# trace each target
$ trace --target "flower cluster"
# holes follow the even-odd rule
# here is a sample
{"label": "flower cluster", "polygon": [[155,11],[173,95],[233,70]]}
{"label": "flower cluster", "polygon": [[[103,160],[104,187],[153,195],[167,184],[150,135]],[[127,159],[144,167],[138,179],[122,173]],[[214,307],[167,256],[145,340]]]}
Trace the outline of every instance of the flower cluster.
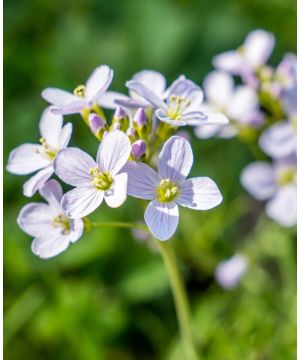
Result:
{"label": "flower cluster", "polygon": [[[186,125],[199,126],[206,124],[213,124],[217,126],[228,123],[227,118],[220,112],[206,108],[202,103],[203,95],[201,88],[183,75],[166,88],[166,81],[162,74],[154,71],[146,70],[137,73],[126,84],[129,90],[129,96],[108,90],[113,77],[113,71],[107,65],[101,65],[94,70],[84,85],[77,86],[73,93],[54,88],[47,88],[42,93],[42,97],[50,103],[42,115],[40,122],[40,130],[41,136],[39,144],[24,144],[12,151],[9,157],[7,168],[9,172],[19,175],[24,175],[36,172],[24,185],[24,195],[30,197],[38,191],[48,204],[42,203],[30,203],[22,209],[18,218],[18,223],[25,232],[34,237],[32,249],[35,254],[43,258],[47,258],[57,255],[82,236],[88,215],[95,211],[104,201],[109,207],[114,208],[121,206],[129,196],[150,201],[144,215],[145,221],[153,236],[162,241],[169,239],[174,235],[179,222],[179,212],[178,205],[196,210],[208,210],[220,204],[222,197],[217,185],[208,177],[186,178],[193,164],[193,153],[190,143],[182,137],[175,134],[178,128]],[[63,125],[63,115],[80,113],[92,133],[100,142],[95,161],[87,152],[75,147],[67,147],[72,133],[72,124]],[[53,175],[74,188],[64,194],[58,181],[49,178]],[[109,123],[102,108],[115,110],[111,121]],[[158,164],[154,161],[158,153]]]}

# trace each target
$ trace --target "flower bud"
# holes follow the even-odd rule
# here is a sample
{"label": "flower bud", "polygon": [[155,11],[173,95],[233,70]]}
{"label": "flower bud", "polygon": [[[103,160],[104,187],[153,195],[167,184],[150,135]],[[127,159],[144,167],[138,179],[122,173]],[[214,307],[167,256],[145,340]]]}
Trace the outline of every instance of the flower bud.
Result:
{"label": "flower bud", "polygon": [[129,127],[126,132],[126,133],[129,138],[133,138],[136,137],[136,132],[134,128],[130,127]]}
{"label": "flower bud", "polygon": [[134,122],[140,127],[144,126],[147,122],[147,117],[145,112],[143,108],[139,108],[136,112],[134,116]]}
{"label": "flower bud", "polygon": [[118,122],[123,119],[127,117],[127,113],[126,112],[122,107],[118,107],[115,111],[113,119],[114,119],[114,121]]}
{"label": "flower bud", "polygon": [[105,121],[98,115],[94,113],[91,113],[88,119],[91,131],[92,131],[97,138],[99,138],[101,131],[105,126]]}
{"label": "flower bud", "polygon": [[134,158],[139,159],[144,155],[145,155],[146,151],[146,144],[144,140],[137,140],[132,144],[132,148],[131,151]]}

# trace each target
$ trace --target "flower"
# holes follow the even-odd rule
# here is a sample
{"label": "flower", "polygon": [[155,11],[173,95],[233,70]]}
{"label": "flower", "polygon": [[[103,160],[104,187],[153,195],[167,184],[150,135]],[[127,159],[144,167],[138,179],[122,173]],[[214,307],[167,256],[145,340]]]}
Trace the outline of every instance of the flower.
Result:
{"label": "flower", "polygon": [[249,84],[256,85],[256,79],[253,74],[268,60],[274,47],[275,42],[274,35],[271,33],[259,29],[249,33],[246,38],[244,44],[236,50],[227,51],[218,55],[213,58],[213,65],[218,69],[235,75],[239,75]]}
{"label": "flower", "polygon": [[52,179],[46,182],[40,189],[40,195],[46,200],[47,204],[43,203],[30,203],[23,207],[18,217],[17,221],[21,229],[29,235],[34,237],[31,248],[34,254],[44,259],[53,257],[66,250],[70,243],[73,243],[79,239],[83,233],[84,225],[82,219],[76,219],[72,220],[66,217],[61,207],[61,200],[63,195],[61,186],[57,181]]}
{"label": "flower", "polygon": [[46,88],[42,93],[42,97],[47,101],[54,106],[53,111],[54,113],[66,115],[80,113],[86,109],[90,109],[98,103],[110,85],[113,77],[113,70],[106,65],[101,65],[94,70],[87,80],[85,85],[80,85],[76,87],[73,94],[69,92],[56,88]]}
{"label": "flower", "polygon": [[[101,104],[104,108],[115,109],[120,105],[126,108],[141,108],[150,107],[151,103],[146,100],[137,93],[133,91],[129,90],[129,96],[117,92],[111,91],[106,92],[101,99]],[[163,75],[157,71],[149,70],[144,70],[137,73],[132,77],[131,81],[136,81],[151,89],[154,94],[159,98],[163,97],[164,92],[166,87],[166,81]]]}
{"label": "flower", "polygon": [[24,195],[30,197],[50,178],[54,171],[53,166],[53,162],[59,150],[67,147],[72,133],[72,124],[68,123],[63,127],[63,117],[58,114],[52,114],[51,107],[47,107],[44,111],[41,117],[39,125],[41,135],[40,144],[35,144],[27,143],[19,146],[10,153],[8,161],[7,170],[12,173],[18,175],[25,175],[30,174],[39,170],[39,171],[26,182],[23,187]]}
{"label": "flower", "polygon": [[54,163],[55,172],[59,178],[69,185],[75,186],[75,188],[64,195],[62,199],[62,207],[69,218],[81,218],[93,212],[102,202],[104,198],[108,206],[113,207],[118,207],[122,205],[126,199],[127,195],[127,174],[120,171],[125,164],[129,157],[131,149],[130,141],[126,135],[119,130],[113,130],[105,135],[99,147],[96,161],[86,153],[77,148],[68,148],[60,151]]}
{"label": "flower", "polygon": [[228,138],[236,135],[240,126],[244,126],[246,125],[253,126],[253,122],[250,122],[251,118],[250,117],[255,115],[258,110],[258,101],[256,93],[254,89],[245,85],[234,87],[234,80],[229,74],[219,71],[213,71],[204,79],[204,90],[206,98],[205,107],[205,111],[218,111],[223,113],[227,118],[231,120],[229,124],[225,125],[217,124],[198,127],[195,130],[196,135],[201,138],[207,138],[216,135],[223,138]]}
{"label": "flower", "polygon": [[266,206],[266,212],[268,216],[283,226],[292,226],[296,224],[297,218],[296,168],[296,160],[294,156],[289,158],[281,159],[272,164],[262,161],[252,163],[246,166],[241,175],[241,182],[245,189],[257,200],[267,201]]}
{"label": "flower", "polygon": [[160,152],[157,172],[144,163],[131,161],[126,164],[123,170],[128,173],[128,195],[142,199],[151,200],[146,209],[144,216],[147,225],[155,238],[163,241],[169,239],[175,232],[179,221],[178,204],[182,206],[197,210],[206,210],[215,207],[222,201],[222,197],[216,184],[209,177],[201,177],[186,179],[193,162],[193,155],[191,147],[188,141],[181,137],[173,136],[164,144],[162,151]]}
{"label": "flower", "polygon": [[237,286],[245,272],[247,268],[248,264],[246,257],[241,254],[237,254],[227,260],[220,262],[215,271],[215,276],[216,280],[219,284],[221,286],[226,289],[232,289]]}
{"label": "flower", "polygon": [[172,83],[170,87],[165,92],[161,98],[149,88],[142,83],[135,80],[128,81],[126,85],[128,88],[137,93],[148,101],[156,109],[155,114],[158,119],[173,126],[197,125],[213,123],[222,124],[229,123],[225,116],[219,113],[212,113],[206,114],[201,109],[201,105],[203,98],[203,93],[200,87],[190,80],[186,79],[183,75]]}

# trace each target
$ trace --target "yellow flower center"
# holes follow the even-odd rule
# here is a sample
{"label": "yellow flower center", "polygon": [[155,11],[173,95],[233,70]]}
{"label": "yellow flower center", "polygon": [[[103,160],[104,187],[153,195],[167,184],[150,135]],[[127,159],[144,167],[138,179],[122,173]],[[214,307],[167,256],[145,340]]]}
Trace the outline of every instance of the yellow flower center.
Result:
{"label": "yellow flower center", "polygon": [[285,169],[280,172],[277,180],[278,184],[282,186],[286,185],[292,182],[295,178],[296,172],[294,168],[292,167],[290,167]]}
{"label": "yellow flower center", "polygon": [[89,171],[89,173],[92,177],[92,181],[91,183],[96,189],[105,191],[109,189],[111,186],[113,182],[113,180],[109,173],[102,173],[98,167],[94,167],[96,168],[91,168]]}
{"label": "yellow flower center", "polygon": [[43,149],[41,152],[38,148],[35,152],[45,156],[47,158],[51,160],[53,160],[56,156],[58,150],[52,147],[47,143],[46,139],[42,137],[39,141],[41,144],[43,148]]}
{"label": "yellow flower center", "polygon": [[81,98],[84,98],[85,97],[86,87],[84,85],[80,85],[76,87],[73,92],[74,94],[75,95]]}
{"label": "yellow flower center", "polygon": [[179,194],[179,189],[176,183],[172,182],[171,181],[171,180],[167,178],[162,180],[158,186],[157,185],[156,192],[157,200],[160,202],[164,203],[173,201]]}
{"label": "yellow flower center", "polygon": [[62,233],[65,235],[69,234],[71,230],[70,221],[70,219],[69,219],[63,215],[58,215],[52,220],[51,224],[56,228],[62,228]]}
{"label": "yellow flower center", "polygon": [[190,105],[190,101],[184,97],[183,96],[179,96],[171,95],[169,98],[169,103],[167,111],[167,116],[172,119],[175,120],[179,120],[182,118],[182,114],[185,109]]}

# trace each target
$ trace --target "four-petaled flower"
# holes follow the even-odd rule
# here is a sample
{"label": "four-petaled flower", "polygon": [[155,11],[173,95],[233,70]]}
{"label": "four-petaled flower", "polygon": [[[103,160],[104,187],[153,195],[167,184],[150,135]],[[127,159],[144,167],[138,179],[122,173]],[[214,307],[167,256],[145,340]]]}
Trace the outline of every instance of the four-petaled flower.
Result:
{"label": "four-petaled flower", "polygon": [[170,87],[164,92],[162,96],[158,96],[152,89],[143,83],[136,80],[127,81],[126,85],[128,88],[141,96],[145,99],[156,109],[155,114],[158,119],[173,126],[182,126],[189,125],[196,126],[204,124],[225,124],[229,122],[226,117],[220,113],[216,113],[212,112],[208,113],[203,113],[201,106],[203,98],[203,93],[200,87],[190,80],[186,79],[183,75],[172,83]]}
{"label": "four-petaled flower", "polygon": [[85,110],[91,108],[101,102],[101,98],[110,85],[113,77],[113,70],[106,65],[101,65],[94,70],[87,80],[85,85],[80,85],[76,87],[73,94],[64,90],[56,88],[46,88],[42,93],[42,97],[47,101],[54,106],[52,112],[65,115],[70,114],[80,113]]}
{"label": "four-petaled flower", "polygon": [[241,182],[244,187],[256,200],[267,201],[266,208],[266,212],[268,216],[283,226],[292,226],[296,224],[297,218],[297,200],[296,177],[296,160],[294,156],[290,157],[291,158],[277,160],[274,164],[269,164],[268,162],[260,161],[252,163],[246,166],[241,175]]}
{"label": "four-petaled flower", "polygon": [[58,114],[53,114],[49,106],[42,114],[39,125],[41,135],[40,144],[35,144],[27,143],[19,146],[10,153],[7,168],[8,171],[14,174],[21,175],[26,175],[40,170],[26,182],[23,187],[24,195],[30,197],[50,178],[54,171],[53,166],[53,162],[59,150],[64,148],[68,145],[72,131],[72,124],[68,123],[63,127],[63,117]]}
{"label": "four-petaled flower", "polygon": [[59,178],[68,184],[76,187],[64,195],[62,201],[62,207],[66,213],[70,218],[80,218],[86,216],[95,210],[102,202],[104,198],[108,206],[115,208],[121,206],[127,198],[127,173],[120,171],[127,161],[131,151],[131,145],[127,136],[119,130],[115,130],[105,135],[99,147],[96,161],[88,154],[77,148],[68,148],[61,151],[57,156],[54,163],[55,172]]}
{"label": "four-petaled flower", "polygon": [[40,195],[45,199],[48,204],[44,203],[29,203],[22,208],[17,221],[22,230],[34,238],[31,248],[34,254],[45,259],[55,256],[67,249],[70,243],[73,243],[79,239],[83,233],[84,225],[82,219],[70,219],[66,216],[61,207],[61,200],[63,195],[61,185],[55,180],[48,180],[40,189]]}
{"label": "four-petaled flower", "polygon": [[182,206],[197,210],[206,210],[214,207],[221,203],[222,196],[216,184],[209,177],[201,177],[186,179],[186,177],[190,171],[193,161],[193,155],[191,147],[188,141],[181,137],[173,136],[165,144],[159,156],[158,169],[158,173],[146,164],[139,162],[130,161],[125,165],[124,169],[128,174],[128,195],[142,199],[151,200],[145,212],[145,220],[147,225],[155,238],[163,241],[169,239],[175,232],[179,221],[178,204]]}

